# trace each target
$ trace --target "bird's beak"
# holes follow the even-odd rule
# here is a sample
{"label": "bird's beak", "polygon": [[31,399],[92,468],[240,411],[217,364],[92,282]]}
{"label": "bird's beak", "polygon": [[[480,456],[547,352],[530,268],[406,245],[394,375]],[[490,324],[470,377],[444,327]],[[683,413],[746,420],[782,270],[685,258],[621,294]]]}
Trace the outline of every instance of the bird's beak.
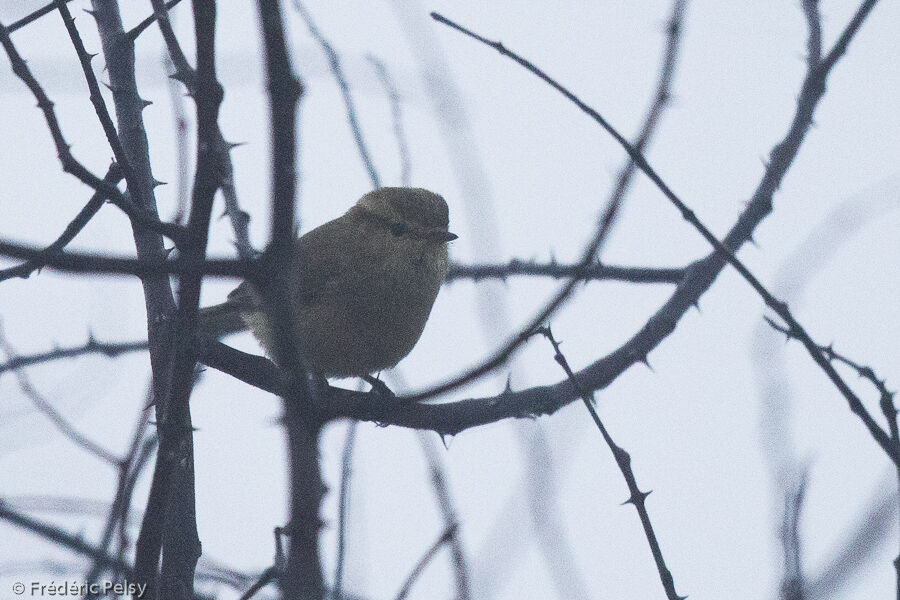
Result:
{"label": "bird's beak", "polygon": [[445,230],[435,229],[428,232],[427,237],[430,241],[446,243],[457,239],[459,237],[457,235]]}

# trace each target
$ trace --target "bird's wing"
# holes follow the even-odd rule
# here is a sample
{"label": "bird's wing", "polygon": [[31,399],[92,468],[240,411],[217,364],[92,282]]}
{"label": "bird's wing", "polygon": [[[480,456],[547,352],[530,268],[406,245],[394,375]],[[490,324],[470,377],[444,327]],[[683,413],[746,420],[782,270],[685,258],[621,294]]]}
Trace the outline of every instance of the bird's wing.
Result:
{"label": "bird's wing", "polygon": [[310,306],[319,303],[322,298],[334,294],[338,284],[342,287],[352,287],[353,282],[358,279],[359,261],[357,256],[364,248],[362,237],[355,228],[348,227],[348,223],[338,220],[332,220],[312,230],[298,239],[295,244],[293,260],[295,272],[292,278],[292,286],[295,290],[295,301],[300,306]]}

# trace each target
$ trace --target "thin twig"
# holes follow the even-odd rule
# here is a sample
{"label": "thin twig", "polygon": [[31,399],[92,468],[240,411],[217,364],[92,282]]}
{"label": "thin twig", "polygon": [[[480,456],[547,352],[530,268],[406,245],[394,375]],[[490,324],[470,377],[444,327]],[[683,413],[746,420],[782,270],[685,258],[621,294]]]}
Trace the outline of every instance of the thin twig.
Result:
{"label": "thin twig", "polygon": [[[108,552],[112,542],[113,536],[118,524],[120,533],[120,541],[123,540],[129,517],[129,510],[133,489],[133,484],[155,445],[155,434],[152,444],[142,443],[149,421],[147,408],[151,403],[146,401],[140,412],[129,445],[129,449],[124,458],[119,461],[116,493],[108,511],[106,521],[99,546],[104,552]],[[86,582],[93,583],[100,575],[103,569],[95,562],[84,578]],[[152,396],[152,383],[146,387],[148,401]],[[125,544],[121,542],[119,556],[122,557]]]}
{"label": "thin twig", "polygon": [[327,57],[331,71],[341,92],[346,111],[349,124],[358,150],[363,163],[368,173],[373,188],[380,188],[380,179],[364,140],[350,90],[337,53],[315,24],[310,12],[300,0],[293,0],[294,8],[301,16],[305,22],[311,35],[318,43]]}
{"label": "thin twig", "polygon": [[199,263],[180,256],[169,259],[161,258],[155,261],[91,253],[75,252],[57,252],[48,256],[43,248],[0,240],[0,255],[27,260],[44,260],[44,267],[65,272],[101,274],[128,274],[146,278],[169,274],[179,274],[196,273],[233,278],[243,278],[252,277],[257,270],[255,261],[244,259],[206,259]]}
{"label": "thin twig", "polygon": [[[95,192],[88,202],[67,226],[57,239],[42,251],[44,258],[30,259],[16,266],[5,269],[0,269],[0,282],[14,277],[27,278],[30,274],[46,265],[49,258],[60,253],[63,248],[76,237],[99,211],[106,202],[105,196],[100,192]],[[114,185],[121,181],[122,175],[116,163],[112,163],[103,180]]]}
{"label": "thin twig", "polygon": [[85,542],[82,538],[64,531],[64,530],[36,520],[13,509],[0,498],[0,520],[4,520],[16,526],[34,533],[58,545],[90,558],[104,566],[118,569],[129,577],[133,574],[131,566],[106,553],[102,553],[96,548]]}
{"label": "thin twig", "polygon": [[[158,13],[155,12],[144,19],[125,34],[127,38],[134,42],[137,38],[137,37],[158,20]],[[176,6],[181,0],[170,0],[165,3],[165,10],[167,11]]]}
{"label": "thin twig", "polygon": [[91,335],[83,345],[64,348],[55,348],[49,351],[26,355],[17,355],[13,357],[8,357],[6,361],[0,364],[0,375],[6,372],[19,370],[27,367],[57,360],[77,357],[89,354],[102,354],[108,357],[113,358],[122,354],[145,350],[149,347],[146,340],[130,342],[100,342]]}
{"label": "thin twig", "polygon": [[[55,408],[49,401],[42,396],[34,386],[25,372],[17,369],[14,373],[21,390],[31,401],[35,408],[45,416],[57,429],[60,433],[75,445],[107,464],[116,465],[121,459],[80,432],[61,414]],[[15,360],[17,356],[15,349],[6,337],[1,324],[0,325],[0,347],[7,356],[7,361]]]}
{"label": "thin twig", "polygon": [[629,453],[615,443],[596,411],[592,394],[584,389],[569,365],[549,327],[541,327],[534,332],[545,336],[553,347],[555,353],[554,358],[564,371],[572,384],[578,391],[579,395],[609,448],[627,484],[630,494],[625,503],[633,504],[638,514],[647,539],[662,583],[669,600],[682,600],[687,597],[679,596],[675,590],[673,577],[665,562],[644,501],[650,492],[643,492],[639,488],[631,466],[631,458]]}
{"label": "thin twig", "polygon": [[882,543],[888,535],[894,533],[897,510],[900,506],[894,484],[895,475],[893,473],[879,481],[874,492],[864,502],[864,507],[858,513],[850,530],[842,533],[840,541],[834,544],[820,570],[814,575],[807,577],[806,598],[827,600],[841,596],[846,587],[855,582],[860,575],[870,571],[874,560],[880,553]]}
{"label": "thin twig", "polygon": [[409,574],[395,597],[395,600],[404,600],[408,595],[413,585],[443,545],[449,542],[454,534],[455,526],[450,526],[445,530],[419,560]]}
{"label": "thin twig", "polygon": [[447,481],[444,467],[436,450],[436,441],[428,436],[425,432],[417,431],[417,436],[428,464],[432,486],[440,509],[443,516],[446,529],[451,534],[447,542],[450,548],[456,586],[455,595],[455,600],[469,600],[471,596],[471,585],[468,565],[463,550],[459,532],[459,522]]}
{"label": "thin twig", "polygon": [[[826,346],[818,344],[817,348],[828,360],[838,362],[853,369],[859,377],[863,378],[870,382],[879,392],[882,404],[886,402],[890,403],[895,393],[888,389],[886,381],[878,376],[873,368],[867,365],[864,365],[840,353],[835,350],[833,344]],[[764,319],[771,328],[783,334],[789,339],[796,338],[795,333],[788,328],[777,323],[770,318],[764,316]],[[896,419],[888,419],[889,422],[893,421],[896,422]]]}
{"label": "thin twig", "polygon": [[[588,268],[599,254],[616,220],[624,200],[634,169],[632,162],[637,163],[635,156],[641,153],[629,153],[630,161],[620,173],[616,186],[606,205],[592,238],[584,247],[581,258],[571,278],[531,321],[501,348],[479,364],[460,375],[449,380],[403,398],[404,403],[418,402],[456,389],[489,373],[506,362],[518,348],[530,338],[533,331],[552,316],[570,297],[581,278],[582,271]],[[634,146],[619,136],[629,148],[643,149],[669,96],[668,87],[676,60],[681,18],[685,0],[676,0],[673,17],[670,21],[670,36],[661,79],[665,84],[660,85],[645,126]],[[505,50],[501,44],[488,41],[462,27],[460,30],[495,48],[501,49],[520,63],[529,66],[543,79],[579,106],[590,111],[600,119],[601,125],[607,122],[573,94],[528,62]],[[461,28],[436,13],[431,13],[432,18],[456,28]]]}
{"label": "thin twig", "polygon": [[[235,246],[239,256],[247,261],[258,254],[251,244],[249,238],[249,214],[240,208],[234,181],[234,171],[230,150],[241,144],[233,144],[226,141],[217,122],[213,136],[214,151],[219,155],[218,159],[220,166],[220,179],[219,184],[225,204],[225,213],[228,217],[235,235]],[[154,10],[154,18],[158,23],[168,53],[174,67],[174,72],[170,77],[183,83],[189,95],[193,96],[196,91],[197,81],[197,72],[189,64],[175,34],[168,15],[169,6],[161,0],[150,0]]]}
{"label": "thin twig", "polygon": [[[10,24],[7,28],[10,34],[44,16],[54,11],[57,7],[56,0],[52,0],[52,1],[22,18]],[[69,2],[72,0],[65,0],[65,2]]]}
{"label": "thin twig", "polygon": [[387,94],[391,109],[392,123],[395,139],[397,143],[401,169],[400,180],[402,186],[410,186],[412,163],[407,139],[404,131],[400,96],[384,62],[373,54],[368,54],[367,58],[372,65],[379,79]]}
{"label": "thin twig", "polygon": [[[597,112],[530,62],[504,47],[502,43],[489,40],[435,13],[431,13],[434,19],[492,48],[521,65],[561,93],[592,118],[622,146],[640,169],[714,249],[720,258],[732,265],[771,309],[783,319],[811,356],[845,398],[851,409],[861,420],[877,443],[894,462],[900,465],[900,448],[891,442],[886,432],[875,421],[860,400],[835,370],[806,331],[795,318],[785,303],[774,297],[767,289],[734,254],[733,244],[723,243],[699,220],[694,212],[675,194],[650,165],[637,147],[633,146]],[[773,154],[772,164],[779,163],[779,169],[767,169],[764,182],[779,183],[796,153],[810,122],[814,106],[824,93],[826,76],[843,49],[836,53],[842,43],[845,47],[875,2],[863,3],[833,50],[820,66],[810,71],[804,85],[803,96],[798,104],[801,112],[795,120],[796,136],[788,138],[789,143],[778,146]],[[455,380],[410,397],[409,400],[421,400],[432,395],[453,389],[495,366],[498,356]],[[773,189],[767,196],[770,208]],[[522,343],[521,333],[514,342]],[[774,155],[784,153],[784,158]]]}
{"label": "thin twig", "polygon": [[[543,263],[513,259],[504,264],[451,264],[445,281],[451,282],[463,279],[479,280],[496,278],[505,279],[511,276],[539,276],[562,279],[578,276],[583,280],[615,280],[636,283],[653,283],[676,284],[682,281],[687,273],[685,268],[632,267],[617,265],[607,265],[595,262],[580,270],[577,264]],[[182,274],[195,268],[181,257],[172,258],[162,263],[148,263],[132,258],[91,253],[54,251],[49,253],[41,248],[0,240],[0,255],[43,263],[41,267],[67,272],[83,272],[99,274],[115,274],[145,276],[164,274]],[[203,275],[239,278],[253,277],[253,261],[244,259],[208,259],[199,267]]]}
{"label": "thin twig", "polygon": [[273,566],[266,569],[246,592],[242,594],[239,600],[249,600],[268,584],[276,580],[279,576],[278,569],[274,566]]}
{"label": "thin twig", "polygon": [[126,181],[128,190],[131,197],[138,198],[146,197],[140,186],[141,185],[131,166],[106,105],[91,64],[92,59],[95,55],[89,54],[84,45],[73,18],[64,0],[56,0],[56,5],[77,55],[89,90],[89,97],[111,149]]}
{"label": "thin twig", "polygon": [[805,472],[799,479],[796,489],[785,492],[780,538],[782,543],[783,559],[783,575],[781,587],[781,600],[803,600],[805,596],[805,582],[803,573],[801,539],[800,532],[800,518],[802,511],[806,487]]}
{"label": "thin twig", "polygon": [[[547,468],[553,460],[537,440],[526,440],[530,463],[545,465],[535,475],[527,474],[511,496],[506,507],[514,510],[502,510],[491,535],[479,550],[479,556],[488,560],[477,560],[476,581],[486,582],[487,586],[498,587],[504,585],[501,577],[512,573],[526,544],[522,543],[526,531],[521,525],[523,497],[530,503],[533,528],[559,596],[574,599],[591,597],[586,587],[573,567],[574,557],[564,538],[564,527],[555,516],[554,479],[553,468]],[[657,80],[641,125],[634,139],[635,146],[647,147],[659,126],[665,108],[669,105],[680,52],[687,3],[682,0],[675,0],[671,5],[666,26]],[[624,196],[636,173],[634,161],[627,156],[609,197],[615,198]],[[631,272],[626,268],[621,274],[614,271],[610,275],[622,275],[626,278],[663,275],[674,276],[676,284],[684,278],[686,272],[665,274],[641,269]],[[541,435],[538,428],[532,428],[533,435]],[[595,266],[604,268],[596,261],[589,269]],[[550,267],[558,266],[555,261],[551,261]]]}
{"label": "thin twig", "polygon": [[[881,410],[887,421],[891,443],[896,447],[900,448],[900,427],[898,427],[898,412],[894,402],[895,392],[889,390],[885,380],[878,377],[874,369],[868,365],[864,365],[845,356],[834,350],[833,345],[819,346],[820,352],[830,360],[841,363],[855,370],[858,376],[865,379],[871,383],[879,393]],[[791,330],[781,326],[770,319],[766,318],[767,323],[774,329],[785,335],[789,339],[796,336]],[[897,576],[897,598],[900,600],[900,553],[894,561],[894,565]],[[895,464],[898,482],[898,489],[900,489],[900,464]]]}
{"label": "thin twig", "polygon": [[475,281],[494,278],[505,280],[511,276],[541,276],[556,279],[566,279],[578,275],[584,280],[615,280],[636,283],[664,283],[677,284],[685,277],[686,269],[678,268],[632,267],[602,264],[596,261],[586,267],[579,269],[579,265],[553,262],[545,263],[513,259],[504,264],[469,264],[451,263],[445,280],[450,282],[462,279],[471,279]]}
{"label": "thin twig", "polygon": [[97,191],[102,192],[107,199],[124,211],[133,222],[152,231],[167,236],[178,244],[186,239],[184,229],[175,224],[162,222],[154,215],[124,195],[113,185],[101,179],[90,171],[72,155],[70,148],[63,135],[51,101],[35,78],[10,39],[7,28],[0,22],[0,40],[10,60],[14,73],[25,83],[36,99],[39,107],[43,113],[53,140],[64,172],[71,174],[85,184]]}
{"label": "thin twig", "polygon": [[338,503],[337,553],[332,598],[336,600],[343,600],[343,577],[345,565],[347,524],[347,518],[354,446],[357,435],[358,421],[352,420],[348,424],[341,461],[340,485]]}
{"label": "thin twig", "polygon": [[807,66],[810,71],[816,68],[821,58],[822,46],[822,40],[821,17],[819,11],[819,0],[801,0],[801,6],[807,22],[808,31],[807,50]]}

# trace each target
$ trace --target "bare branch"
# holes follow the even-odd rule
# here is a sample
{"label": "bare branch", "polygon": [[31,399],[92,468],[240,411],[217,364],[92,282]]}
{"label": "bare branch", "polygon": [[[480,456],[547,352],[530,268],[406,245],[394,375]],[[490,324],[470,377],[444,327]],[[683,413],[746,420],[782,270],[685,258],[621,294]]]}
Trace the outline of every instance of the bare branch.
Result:
{"label": "bare branch", "polygon": [[594,262],[580,270],[578,264],[543,263],[513,259],[505,264],[468,264],[452,263],[447,274],[446,281],[454,281],[462,279],[471,279],[476,282],[483,279],[497,278],[504,280],[511,276],[542,276],[557,279],[567,279],[579,274],[584,281],[597,280],[616,280],[634,283],[665,283],[678,284],[684,277],[687,269],[677,268],[632,267],[610,265]]}
{"label": "bare branch", "polygon": [[[0,270],[0,282],[15,277],[26,278],[36,270],[46,266],[48,259],[59,254],[64,247],[78,235],[106,202],[105,196],[100,192],[95,192],[88,202],[53,243],[42,250],[43,258],[30,259],[19,265],[5,269]],[[112,163],[103,181],[115,185],[123,178],[116,163]]]}
{"label": "bare branch", "polygon": [[36,520],[13,509],[0,498],[0,520],[4,520],[16,526],[34,533],[46,539],[72,551],[90,558],[106,567],[118,569],[130,577],[132,573],[131,566],[118,560],[117,558],[101,552],[78,537],[61,529]]}
{"label": "bare branch", "polygon": [[250,600],[253,596],[267,585],[277,579],[279,575],[277,567],[272,566],[266,569],[246,592],[242,594],[239,600]]}
{"label": "bare branch", "polygon": [[[10,34],[48,14],[57,8],[57,0],[52,0],[51,2],[36,10],[22,18],[12,23],[8,27],[8,31]],[[63,0],[66,2],[70,2],[72,0]]]}
{"label": "bare branch", "polygon": [[[811,356],[845,398],[852,412],[860,418],[872,437],[892,460],[900,466],[900,447],[892,442],[851,389],[835,370],[806,331],[795,319],[785,303],[775,298],[736,256],[734,252],[749,236],[758,220],[746,232],[738,229],[752,209],[760,212],[758,219],[771,212],[772,197],[796,155],[810,125],[814,108],[824,94],[825,81],[834,61],[828,59],[836,53],[831,52],[821,66],[808,72],[798,104],[798,110],[788,137],[772,151],[772,160],[756,193],[738,223],[723,243],[697,218],[695,214],[669,187],[647,161],[638,148],[632,145],[597,112],[530,62],[504,47],[502,43],[489,40],[435,13],[431,13],[434,19],[492,48],[521,65],[561,93],[592,118],[621,145],[639,168],[713,248],[719,259],[732,265],[774,312],[785,321],[792,332],[803,344]],[[411,396],[409,400],[420,400],[457,387],[497,365],[499,355],[452,381]],[[875,2],[865,2],[837,43],[846,46]],[[524,342],[521,332],[510,346]],[[736,240],[731,237],[736,233],[740,234]]]}
{"label": "bare branch", "polygon": [[149,347],[147,341],[119,342],[104,342],[96,340],[93,336],[89,336],[88,340],[82,345],[64,348],[60,347],[44,352],[27,355],[18,355],[14,357],[8,357],[7,361],[0,364],[0,375],[6,372],[12,371],[43,363],[90,354],[102,354],[108,357],[113,358],[122,354],[145,350]]}
{"label": "bare branch", "polygon": [[[31,401],[35,408],[51,421],[60,433],[75,445],[107,464],[117,465],[120,459],[111,452],[95,442],[80,432],[61,414],[57,411],[53,405],[40,394],[24,371],[16,370],[14,372],[21,390]],[[14,348],[6,337],[1,325],[0,328],[0,347],[7,356],[7,362],[16,360],[17,354]]]}
{"label": "bare branch", "polygon": [[[132,42],[137,39],[137,37],[158,20],[159,13],[155,12],[146,18],[126,33],[126,35]],[[165,12],[177,5],[182,0],[170,0],[165,3]]]}
{"label": "bare branch", "polygon": [[455,527],[451,526],[444,531],[420,559],[409,574],[395,597],[395,600],[404,600],[408,595],[412,587],[421,574],[444,544],[448,543],[454,533]]}
{"label": "bare branch", "polygon": [[583,387],[570,367],[549,327],[543,327],[535,332],[545,336],[553,347],[555,353],[554,358],[565,372],[569,380],[578,391],[580,397],[609,448],[627,484],[630,494],[625,503],[633,504],[638,514],[652,553],[660,578],[669,600],[683,600],[687,597],[679,596],[675,590],[673,577],[665,562],[645,504],[646,497],[651,493],[640,491],[631,466],[631,458],[628,452],[614,442],[595,409],[593,395]]}
{"label": "bare branch", "polygon": [[343,600],[343,576],[345,564],[346,548],[347,508],[348,510],[350,484],[352,473],[353,452],[357,433],[358,422],[354,420],[349,421],[341,461],[340,485],[338,501],[338,519],[337,532],[338,538],[336,563],[332,596],[333,600]]}
{"label": "bare branch", "polygon": [[343,72],[338,54],[317,27],[310,12],[300,0],[293,0],[294,7],[304,20],[312,37],[316,40],[326,55],[333,75],[340,89],[346,110],[348,120],[358,151],[369,176],[373,189],[381,186],[378,174],[364,140],[361,128],[346,78]]}
{"label": "bare branch", "polygon": [[459,533],[459,522],[446,478],[445,470],[437,451],[435,439],[428,437],[423,431],[417,431],[417,436],[428,464],[433,489],[440,509],[444,519],[445,531],[451,535],[446,542],[450,548],[456,585],[455,600],[469,600],[471,597],[469,569],[463,551]]}
{"label": "bare branch", "polygon": [[146,278],[170,274],[198,273],[233,278],[253,277],[257,270],[256,261],[243,259],[206,259],[198,263],[181,256],[167,260],[163,257],[155,262],[143,259],[109,256],[100,254],[59,251],[51,254],[46,254],[43,248],[13,243],[0,240],[0,255],[27,260],[43,261],[46,268],[68,272],[102,274],[128,274]]}
{"label": "bare branch", "polygon": [[[456,389],[489,373],[506,362],[519,347],[529,339],[531,332],[549,319],[566,301],[573,292],[581,277],[582,272],[589,267],[598,255],[615,222],[625,196],[634,168],[630,161],[620,173],[616,186],[602,214],[593,237],[583,250],[582,257],[570,279],[533,319],[502,347],[478,365],[456,377],[404,398],[408,402],[425,400]],[[668,88],[676,60],[681,16],[685,0],[676,0],[670,27],[670,36],[660,85],[643,130],[636,143],[636,148],[643,149],[668,98]],[[579,106],[586,110],[602,124],[606,123],[600,115],[591,109],[573,94],[528,62],[503,49],[505,53],[522,64],[529,66],[532,71]],[[493,47],[502,49],[502,44],[489,41],[462,28],[460,30]],[[455,28],[461,27],[432,12],[432,17]],[[638,151],[629,155],[631,161],[640,166],[635,157],[641,155]],[[634,148],[625,140],[619,136],[628,148]]]}
{"label": "bare branch", "polygon": [[296,109],[303,90],[301,82],[294,75],[288,55],[280,6],[278,0],[258,0],[258,10],[262,24],[267,86],[270,104],[270,123],[272,143],[272,224],[270,244],[261,259],[267,268],[264,276],[259,282],[268,313],[274,324],[275,336],[273,352],[288,382],[284,395],[285,423],[289,449],[291,498],[290,548],[282,588],[285,600],[303,600],[321,597],[324,589],[318,546],[322,484],[318,458],[318,441],[321,425],[316,387],[296,347],[289,297],[289,271],[284,266],[290,264],[295,237],[296,145]]}
{"label": "bare branch", "polygon": [[401,98],[383,61],[370,53],[367,58],[373,66],[379,79],[386,91],[391,108],[392,122],[395,138],[397,142],[401,168],[400,181],[402,186],[411,186],[411,170],[412,166],[408,144],[404,130],[401,107]]}
{"label": "bare branch", "polygon": [[[219,183],[225,203],[225,214],[229,217],[235,236],[235,243],[238,254],[241,258],[249,260],[257,255],[249,240],[249,215],[240,208],[234,183],[233,165],[230,155],[230,150],[238,144],[229,144],[223,136],[220,126],[216,123],[212,141],[220,166],[220,179]],[[154,10],[153,18],[158,22],[166,47],[175,70],[173,78],[183,83],[189,95],[195,95],[197,84],[197,74],[187,61],[175,34],[168,16],[169,5],[160,0],[150,0]]]}
{"label": "bare branch", "polygon": [[98,192],[102,192],[106,198],[124,211],[134,223],[168,237],[177,243],[184,240],[184,229],[174,224],[161,222],[157,216],[122,194],[114,185],[99,178],[78,161],[74,157],[63,135],[53,107],[54,106],[19,54],[9,36],[8,29],[0,23],[0,40],[10,60],[14,73],[25,83],[36,99],[39,107],[43,113],[55,145],[64,172],[69,173]]}
{"label": "bare branch", "polygon": [[800,477],[796,489],[787,491],[784,496],[783,517],[780,533],[783,553],[783,572],[781,588],[781,600],[804,600],[805,585],[802,562],[802,554],[800,530],[800,518],[802,511],[806,485],[806,479],[805,474]]}

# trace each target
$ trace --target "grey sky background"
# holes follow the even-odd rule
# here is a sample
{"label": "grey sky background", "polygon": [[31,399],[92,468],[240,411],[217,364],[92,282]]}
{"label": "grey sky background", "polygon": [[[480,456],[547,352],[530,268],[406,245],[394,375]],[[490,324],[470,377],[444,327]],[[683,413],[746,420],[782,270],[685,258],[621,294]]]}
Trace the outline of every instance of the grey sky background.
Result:
{"label": "grey sky background", "polygon": [[[584,99],[629,137],[637,130],[655,84],[670,2],[311,2],[307,5],[344,62],[368,146],[385,185],[399,185],[400,168],[387,99],[365,56],[370,52],[385,61],[402,95],[403,121],[412,151],[412,184],[442,193],[450,205],[453,259],[464,262],[511,258],[573,261],[589,236],[625,155],[607,135],[552,90],[500,55],[426,19],[432,9],[520,52]],[[728,268],[649,359],[654,370],[634,366],[598,395],[600,412],[617,441],[630,452],[640,486],[653,490],[647,505],[679,592],[693,597],[774,598],[779,581],[778,513],[768,452],[776,443],[762,424],[764,378],[783,368],[787,442],[809,475],[802,527],[805,569],[815,577],[872,498],[895,486],[887,476],[888,461],[802,347],[762,331],[763,302]],[[842,205],[823,246],[799,258],[800,272],[830,251],[791,306],[814,337],[873,367],[895,387],[898,375],[900,178],[898,174],[900,5],[885,1],[877,7],[833,73],[810,134],[775,200],[775,209],[740,256],[763,282],[787,294],[794,278],[779,271],[818,225]],[[552,512],[571,549],[570,575],[594,598],[664,598],[643,534],[619,472],[583,407],[575,404],[534,423],[499,423],[462,433],[443,451],[479,598],[518,599],[569,597],[545,563],[527,507],[529,481],[552,480]],[[689,4],[671,104],[647,154],[654,167],[717,235],[731,226],[755,187],[769,152],[787,130],[805,68],[806,30],[799,2],[757,3],[698,1]],[[208,369],[193,395],[199,529],[205,555],[246,571],[263,570],[273,559],[272,529],[286,518],[285,455],[277,399]],[[346,588],[373,599],[390,598],[442,527],[414,431],[361,424],[356,445]],[[82,342],[90,330],[101,340],[136,340],[146,335],[142,294],[137,279],[66,276],[48,271],[0,285],[0,315],[6,335],[22,354]],[[60,170],[43,117],[3,59],[0,71],[0,238],[40,244],[54,239],[91,194]],[[308,85],[300,109],[300,212],[303,231],[339,215],[370,187],[346,122],[341,96],[319,49],[288,2],[289,34],[296,70]],[[252,219],[251,240],[261,249],[268,231],[268,126],[254,2],[219,2],[218,66],[226,92],[220,123],[227,139],[247,143],[233,153],[239,198]],[[507,307],[508,325],[469,281],[444,286],[420,343],[399,368],[413,389],[461,372],[532,317],[560,284],[545,279],[514,278],[490,290]],[[64,441],[30,406],[9,374],[0,377],[0,493],[5,497],[60,495],[109,501],[116,474]],[[41,392],[86,433],[121,452],[143,399],[150,366],[144,354],[110,359],[91,357],[43,366],[29,371]],[[669,295],[670,286],[587,283],[551,322],[572,367],[581,368],[627,340]],[[83,77],[57,14],[14,34],[14,41],[53,100],[73,153],[95,171],[104,171],[111,155],[87,97]],[[707,245],[646,179],[638,176],[602,260],[627,265],[681,266],[709,252]],[[478,203],[464,193],[409,41],[409,19],[419,19],[436,44],[460,93],[473,140],[470,157],[486,175]],[[137,44],[140,93],[155,103],[145,111],[155,176],[171,184],[156,189],[162,215],[173,213],[177,173],[173,120],[158,31],[152,27]],[[860,574],[830,598],[877,598],[895,593],[896,525]],[[327,427],[321,445],[323,476],[332,490],[324,501],[323,559],[329,578],[334,561],[337,485],[345,422]],[[70,247],[120,253],[134,252],[126,218],[110,205]],[[512,389],[561,380],[548,343],[536,338],[517,354]],[[48,544],[0,522],[0,565],[49,556]],[[413,598],[449,597],[451,571],[445,550],[416,585]],[[829,46],[857,6],[847,0],[822,2],[825,45]],[[102,518],[36,513],[92,540],[98,534]],[[449,398],[489,395],[503,390],[507,368]],[[211,254],[232,256],[231,229],[223,218],[212,229]],[[0,18],[6,24],[39,6],[37,1],[7,0],[0,4]],[[211,280],[203,287],[203,305],[220,301],[236,282]],[[185,50],[192,48],[189,1],[174,10]],[[100,49],[93,21],[82,13],[76,21],[90,51]],[[546,438],[551,458],[535,463],[525,450],[538,434]],[[129,24],[149,14],[149,2],[121,2]],[[876,392],[846,375],[878,415]],[[0,598],[23,576],[0,573]],[[259,351],[251,335],[228,340],[241,349]],[[142,508],[149,481],[142,481],[135,506]],[[496,235],[485,222],[492,212],[498,219]]]}

